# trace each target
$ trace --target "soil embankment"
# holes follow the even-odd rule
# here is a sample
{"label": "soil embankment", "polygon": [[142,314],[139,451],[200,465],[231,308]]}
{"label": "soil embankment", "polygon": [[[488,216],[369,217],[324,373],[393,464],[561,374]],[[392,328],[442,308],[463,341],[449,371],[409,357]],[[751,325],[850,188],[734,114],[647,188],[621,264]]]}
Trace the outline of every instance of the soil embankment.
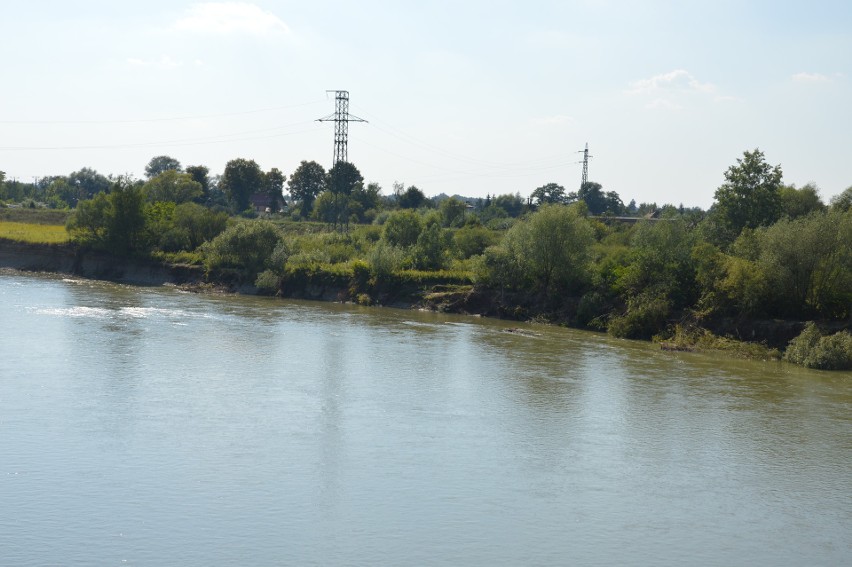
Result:
{"label": "soil embankment", "polygon": [[130,258],[118,258],[102,252],[83,249],[71,244],[32,244],[0,239],[0,268],[10,268],[25,271],[50,272],[138,285],[187,284],[202,282],[204,275],[201,267],[180,265],[169,265],[149,260]]}

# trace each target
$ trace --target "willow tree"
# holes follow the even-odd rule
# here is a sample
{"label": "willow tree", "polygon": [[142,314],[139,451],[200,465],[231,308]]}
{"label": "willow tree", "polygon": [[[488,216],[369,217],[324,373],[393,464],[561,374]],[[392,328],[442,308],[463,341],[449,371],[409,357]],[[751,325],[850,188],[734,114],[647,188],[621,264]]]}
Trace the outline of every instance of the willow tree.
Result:
{"label": "willow tree", "polygon": [[576,291],[587,279],[591,247],[594,241],[593,229],[588,221],[576,206],[553,205],[544,205],[526,220],[515,224],[505,236],[502,245],[512,257],[516,258],[526,279],[543,293],[548,294]]}

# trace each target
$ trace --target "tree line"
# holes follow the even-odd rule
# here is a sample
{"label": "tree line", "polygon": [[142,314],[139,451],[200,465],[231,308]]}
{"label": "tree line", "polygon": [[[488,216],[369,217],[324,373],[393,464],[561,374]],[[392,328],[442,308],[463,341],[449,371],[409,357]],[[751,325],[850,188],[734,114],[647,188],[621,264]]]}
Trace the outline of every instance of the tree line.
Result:
{"label": "tree line", "polygon": [[[519,317],[542,316],[569,325],[603,330],[622,338],[664,337],[680,327],[717,328],[763,319],[821,320],[824,330],[849,325],[852,309],[852,186],[826,205],[815,186],[785,186],[780,165],[770,165],[761,150],[746,151],[726,172],[709,211],[657,204],[624,205],[618,195],[591,181],[570,194],[554,182],[535,189],[527,200],[516,194],[464,200],[456,197],[428,198],[419,188],[396,183],[388,196],[374,183],[366,183],[355,165],[341,161],[328,171],[315,162],[303,161],[288,178],[276,168],[264,173],[253,160],[231,160],[220,177],[211,180],[206,167],[184,167],[165,155],[152,159],[146,170],[146,181],[102,178],[89,170],[54,183],[79,187],[77,206],[67,228],[78,243],[125,255],[174,255],[203,264],[213,278],[224,274],[272,293],[285,293],[308,280],[346,280],[350,296],[366,302],[377,301],[392,282],[439,280],[472,285],[477,292],[488,296],[495,313]],[[234,216],[247,210],[252,194],[274,196],[272,210],[284,207],[283,187],[290,191],[286,214],[259,221]],[[822,350],[841,354],[822,356],[832,360],[842,359],[846,334]],[[620,216],[653,213],[650,218],[628,223]],[[810,330],[811,351],[821,343]],[[830,366],[836,362],[812,362],[814,366]]]}

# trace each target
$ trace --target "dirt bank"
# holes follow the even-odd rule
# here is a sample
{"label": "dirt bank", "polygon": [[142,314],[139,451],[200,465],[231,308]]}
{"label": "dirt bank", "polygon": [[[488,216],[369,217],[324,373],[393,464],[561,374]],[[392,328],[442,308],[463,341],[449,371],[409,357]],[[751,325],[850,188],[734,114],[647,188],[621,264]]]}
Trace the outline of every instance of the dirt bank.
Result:
{"label": "dirt bank", "polygon": [[145,259],[125,258],[118,258],[102,252],[82,249],[72,244],[32,244],[0,239],[0,268],[10,268],[25,271],[50,272],[73,275],[86,278],[105,280],[139,285],[190,284],[204,282],[204,272],[199,266],[169,265]]}

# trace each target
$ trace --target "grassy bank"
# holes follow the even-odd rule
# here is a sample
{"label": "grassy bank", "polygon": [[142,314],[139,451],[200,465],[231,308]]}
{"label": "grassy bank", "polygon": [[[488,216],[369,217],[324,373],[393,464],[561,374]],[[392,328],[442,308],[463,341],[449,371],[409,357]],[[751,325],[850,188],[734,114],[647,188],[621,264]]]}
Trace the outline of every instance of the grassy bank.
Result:
{"label": "grassy bank", "polygon": [[17,222],[0,221],[0,238],[21,242],[40,244],[59,244],[69,242],[69,236],[64,225]]}
{"label": "grassy bank", "polygon": [[718,352],[730,357],[755,360],[779,360],[783,357],[781,351],[761,343],[740,341],[729,337],[719,336],[704,328],[698,327],[685,327],[681,325],[676,325],[671,334],[654,337],[655,342],[658,342],[663,350],[674,351],[701,352]]}
{"label": "grassy bank", "polygon": [[55,225],[64,227],[72,211],[66,210],[58,210],[37,208],[33,209],[22,207],[4,207],[0,209],[0,222],[12,222],[34,224]]}

